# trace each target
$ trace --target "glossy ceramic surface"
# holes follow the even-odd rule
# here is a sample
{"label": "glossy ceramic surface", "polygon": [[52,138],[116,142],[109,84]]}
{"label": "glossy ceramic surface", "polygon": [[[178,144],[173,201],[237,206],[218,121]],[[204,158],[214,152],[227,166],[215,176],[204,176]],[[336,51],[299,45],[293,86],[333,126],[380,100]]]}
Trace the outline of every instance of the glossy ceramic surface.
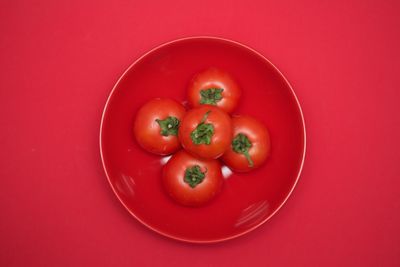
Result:
{"label": "glossy ceramic surface", "polygon": [[[129,67],[116,84],[107,102],[102,119],[100,139],[101,154],[104,168],[113,191],[124,206],[136,219],[151,229],[166,236],[183,241],[202,243],[223,241],[245,234],[264,223],[283,205],[295,186],[301,171],[305,154],[305,129],[303,116],[297,99],[290,85],[280,72],[264,57],[250,48],[233,41],[208,37],[195,37],[182,39],[162,45],[148,52]],[[222,167],[225,179],[222,191],[211,203],[199,208],[188,208],[175,203],[163,190],[161,179],[162,167],[169,158],[148,153],[141,149],[135,141],[132,132],[134,116],[139,107],[147,101],[156,97],[167,97],[185,103],[187,86],[191,78],[198,72],[211,66],[223,69],[231,73],[242,89],[242,98],[234,114],[246,114],[256,117],[268,127],[271,139],[271,153],[265,165],[252,172],[243,174],[232,173],[228,168]]]}

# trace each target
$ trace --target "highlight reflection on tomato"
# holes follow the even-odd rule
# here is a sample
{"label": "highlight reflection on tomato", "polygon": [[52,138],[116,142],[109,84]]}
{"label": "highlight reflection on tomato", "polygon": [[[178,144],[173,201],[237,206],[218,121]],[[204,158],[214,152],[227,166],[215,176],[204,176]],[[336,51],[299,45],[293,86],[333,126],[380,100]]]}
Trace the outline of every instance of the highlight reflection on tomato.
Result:
{"label": "highlight reflection on tomato", "polygon": [[232,138],[232,126],[230,117],[223,111],[213,106],[207,105],[202,106],[188,111],[182,121],[179,130],[179,139],[183,147],[192,154],[207,159],[215,159],[221,156],[229,146]]}
{"label": "highlight reflection on tomato", "polygon": [[237,105],[240,99],[241,91],[238,85],[228,73],[222,70],[215,68],[209,68],[195,75],[189,86],[188,93],[188,100],[192,107],[198,107],[205,104],[216,106],[228,113],[231,113]]}
{"label": "highlight reflection on tomato", "polygon": [[258,167],[264,163],[268,156],[271,148],[269,135],[268,131],[264,125],[253,117],[241,115],[232,116],[233,132],[233,138],[231,144],[222,157],[222,159],[228,167],[237,172],[245,172],[250,171]]}
{"label": "highlight reflection on tomato", "polygon": [[199,206],[208,202],[220,191],[223,181],[221,170],[221,166],[218,160],[206,160],[197,158],[182,150],[173,155],[164,167],[163,172],[162,180],[164,187],[167,192],[174,200],[183,205],[190,206]]}
{"label": "highlight reflection on tomato", "polygon": [[184,107],[179,103],[171,99],[166,99],[156,98],[145,103],[139,110],[136,115],[133,132],[137,142],[141,147],[150,152],[161,155],[168,155],[178,150],[181,146],[178,139],[178,129],[186,111]]}

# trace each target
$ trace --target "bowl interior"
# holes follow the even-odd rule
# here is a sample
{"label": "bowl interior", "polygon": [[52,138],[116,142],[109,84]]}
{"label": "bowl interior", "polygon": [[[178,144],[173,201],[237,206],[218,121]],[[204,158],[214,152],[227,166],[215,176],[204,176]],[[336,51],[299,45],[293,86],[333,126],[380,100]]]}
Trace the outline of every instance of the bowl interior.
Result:
{"label": "bowl interior", "polygon": [[[100,140],[103,164],[114,192],[131,214],[148,227],[164,235],[177,239],[192,242],[214,242],[236,237],[253,229],[268,219],[283,204],[295,185],[303,162],[305,146],[304,124],[300,107],[290,86],[280,72],[264,58],[252,50],[237,43],[215,38],[188,38],[165,44],[151,51],[134,63],[117,83],[107,103],[103,116]],[[227,176],[221,193],[208,205],[197,208],[189,208],[178,205],[164,193],[161,182],[162,166],[167,159],[143,151],[135,142],[132,132],[132,126],[135,114],[139,107],[147,101],[156,97],[166,97],[185,102],[186,88],[193,75],[210,66],[221,68],[229,72],[241,86],[243,96],[238,107],[234,113],[251,115],[259,119],[266,125],[270,132],[272,148],[270,157],[261,168],[246,174],[229,174],[229,170],[223,170]]]}

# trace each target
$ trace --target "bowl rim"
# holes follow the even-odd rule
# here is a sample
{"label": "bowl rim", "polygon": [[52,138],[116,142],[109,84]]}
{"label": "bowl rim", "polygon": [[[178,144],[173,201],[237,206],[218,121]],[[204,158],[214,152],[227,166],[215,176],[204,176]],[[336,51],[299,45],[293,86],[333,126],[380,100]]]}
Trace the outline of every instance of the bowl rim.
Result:
{"label": "bowl rim", "polygon": [[[100,125],[99,143],[100,155],[103,168],[110,186],[118,200],[133,217],[142,224],[153,231],[161,235],[172,239],[189,243],[206,244],[213,243],[217,243],[234,239],[244,235],[258,228],[269,220],[280,210],[290,197],[299,180],[304,165],[306,152],[306,131],[304,115],[299,101],[297,95],[296,95],[292,86],[280,70],[268,59],[263,55],[254,49],[237,41],[221,37],[202,35],[198,36],[192,36],[179,38],[166,42],[154,47],[142,55],[129,65],[127,69],[122,74],[114,85],[107,99],[102,113]],[[293,185],[281,204],[267,217],[252,227],[242,232],[227,237],[205,240],[201,240],[179,237],[160,230],[148,224],[128,208],[118,194],[112,183],[106,168],[103,154],[102,139],[103,125],[109,104],[115,92],[121,81],[130,70],[144,58],[155,51],[169,45],[185,41],[188,40],[214,40],[229,43],[246,49],[258,56],[272,66],[283,79],[290,89],[291,93],[295,100],[299,111],[302,122],[303,134],[303,152],[301,156],[301,162]]]}

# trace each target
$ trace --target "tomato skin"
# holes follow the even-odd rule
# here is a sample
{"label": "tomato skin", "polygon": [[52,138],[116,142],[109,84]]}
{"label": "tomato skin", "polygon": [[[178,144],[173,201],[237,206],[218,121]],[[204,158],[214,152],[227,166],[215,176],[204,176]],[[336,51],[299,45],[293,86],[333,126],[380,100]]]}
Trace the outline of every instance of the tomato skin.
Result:
{"label": "tomato skin", "polygon": [[189,86],[188,93],[188,98],[190,105],[195,108],[204,105],[200,103],[201,99],[200,91],[204,89],[213,88],[219,88],[223,89],[222,94],[222,99],[216,103],[216,106],[228,113],[231,113],[236,107],[239,101],[241,95],[241,91],[238,85],[228,73],[222,70],[215,68],[209,68],[195,75],[191,81]]}
{"label": "tomato skin", "polygon": [[137,143],[144,149],[152,153],[162,155],[168,155],[178,150],[181,146],[177,135],[171,135],[165,136],[161,135],[161,129],[159,123],[155,120],[160,119],[164,119],[170,116],[176,117],[180,122],[186,113],[184,106],[183,105],[171,99],[156,98],[149,101],[142,106],[137,112],[134,124],[133,130]]}
{"label": "tomato skin", "polygon": [[270,154],[271,146],[270,137],[267,128],[259,121],[254,118],[249,116],[240,115],[232,116],[233,132],[234,137],[241,133],[247,136],[247,137],[252,144],[248,151],[249,155],[253,162],[253,167],[250,167],[248,161],[244,155],[236,152],[232,149],[232,144],[226,151],[222,157],[222,159],[226,165],[234,171],[239,172],[247,172],[255,169],[262,165]]}
{"label": "tomato skin", "polygon": [[[190,110],[187,112],[183,119],[180,127],[178,136],[183,148],[194,155],[206,159],[215,159],[221,156],[230,145],[232,137],[232,125],[230,117],[223,111],[211,105],[202,105],[201,107]],[[211,144],[195,144],[191,137],[192,132],[194,131],[204,117],[207,112],[210,112],[205,122],[213,125],[214,129],[214,133],[211,137]]]}
{"label": "tomato skin", "polygon": [[[177,202],[186,206],[200,206],[210,201],[221,189],[223,183],[223,179],[221,171],[221,166],[219,160],[204,160],[195,157],[183,150],[181,150],[173,155],[164,167],[163,170],[162,180],[164,188],[171,197]],[[204,180],[193,188],[187,183],[184,180],[186,169],[197,165],[200,167],[201,171],[206,173]]]}

